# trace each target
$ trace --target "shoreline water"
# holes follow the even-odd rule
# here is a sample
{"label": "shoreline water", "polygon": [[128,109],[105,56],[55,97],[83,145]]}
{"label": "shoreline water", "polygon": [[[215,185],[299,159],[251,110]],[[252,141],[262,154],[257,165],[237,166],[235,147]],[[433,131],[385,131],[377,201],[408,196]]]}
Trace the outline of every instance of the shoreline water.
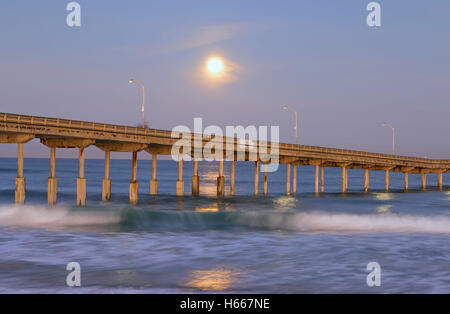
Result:
{"label": "shoreline water", "polygon": [[[151,161],[138,161],[139,205],[131,206],[128,202],[128,186],[131,174],[131,162],[124,160],[111,160],[112,202],[101,202],[101,182],[103,174],[103,160],[86,160],[86,172],[88,191],[86,207],[75,207],[77,160],[57,159],[57,174],[59,181],[59,203],[53,207],[46,206],[46,185],[49,163],[46,159],[25,162],[25,175],[27,179],[27,204],[12,205],[14,195],[15,159],[0,159],[0,174],[3,178],[0,184],[0,293],[210,293],[413,293],[449,293],[450,289],[450,192],[446,186],[442,192],[434,188],[420,191],[420,176],[411,176],[411,189],[407,194],[401,191],[403,177],[392,175],[392,192],[386,193],[377,187],[383,188],[383,173],[374,173],[372,183],[374,189],[367,193],[360,191],[363,173],[350,171],[350,193],[339,193],[340,171],[331,169],[326,172],[326,193],[316,196],[313,191],[313,168],[300,167],[299,195],[284,196],[284,169],[269,176],[269,196],[253,197],[252,166],[237,163],[236,196],[215,197],[217,165],[213,163],[200,164],[201,196],[175,197],[176,162],[159,161],[158,177],[161,195],[148,196],[148,181],[151,177]],[[66,264],[78,261],[82,270],[82,287],[73,289],[65,286]],[[380,264],[382,272],[382,287],[367,287],[367,263],[376,261]],[[185,173],[186,191],[190,191],[191,169],[186,165]]]}

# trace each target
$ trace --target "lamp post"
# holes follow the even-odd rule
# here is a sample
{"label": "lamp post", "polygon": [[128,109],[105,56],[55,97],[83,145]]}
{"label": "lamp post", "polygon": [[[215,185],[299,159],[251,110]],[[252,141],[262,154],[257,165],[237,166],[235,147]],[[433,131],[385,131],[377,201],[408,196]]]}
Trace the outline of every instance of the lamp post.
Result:
{"label": "lamp post", "polygon": [[[288,110],[292,111],[295,115],[295,124],[294,128],[295,132],[295,143],[298,144],[298,112],[289,107],[285,105],[283,108],[284,110]],[[297,168],[295,164],[293,166],[293,180],[292,184],[293,190],[293,194],[295,195],[297,191]],[[287,183],[286,187],[288,196],[290,193],[290,166],[291,165],[287,164]]]}
{"label": "lamp post", "polygon": [[298,144],[298,115],[297,111],[296,111],[285,105],[284,107],[283,105],[283,109],[285,110],[289,110],[292,111],[295,115],[295,124],[294,128],[295,132],[295,139],[296,137],[295,143]]}
{"label": "lamp post", "polygon": [[389,124],[385,122],[381,125],[383,126],[390,127],[392,130],[392,154],[395,155],[395,128],[393,127]]}
{"label": "lamp post", "polygon": [[145,96],[146,98],[145,86],[139,81],[134,79],[130,79],[129,82],[130,84],[134,83],[138,83],[142,88],[142,127],[144,128],[146,127],[145,120]]}

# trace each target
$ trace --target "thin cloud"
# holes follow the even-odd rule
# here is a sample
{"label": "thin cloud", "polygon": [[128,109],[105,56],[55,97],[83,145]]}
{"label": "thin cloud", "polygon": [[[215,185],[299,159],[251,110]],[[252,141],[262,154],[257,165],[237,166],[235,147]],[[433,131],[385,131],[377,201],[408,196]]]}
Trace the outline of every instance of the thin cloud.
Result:
{"label": "thin cloud", "polygon": [[227,24],[202,27],[181,33],[172,34],[168,36],[168,41],[161,43],[162,48],[152,51],[150,55],[158,55],[172,53],[205,46],[216,43],[239,37],[248,36],[254,33],[272,28],[278,25],[278,23],[245,22],[244,22]]}

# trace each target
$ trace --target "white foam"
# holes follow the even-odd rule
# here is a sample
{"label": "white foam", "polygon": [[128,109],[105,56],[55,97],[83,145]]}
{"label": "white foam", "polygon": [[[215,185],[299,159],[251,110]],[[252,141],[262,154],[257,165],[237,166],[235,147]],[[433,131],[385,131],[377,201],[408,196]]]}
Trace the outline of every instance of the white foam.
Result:
{"label": "white foam", "polygon": [[32,205],[9,205],[5,206],[0,206],[0,226],[5,227],[18,227],[41,228],[57,228],[68,227],[87,226],[111,224],[120,222],[120,216],[113,212],[89,212],[88,210],[78,211],[72,211],[63,206],[51,207]]}
{"label": "white foam", "polygon": [[[417,233],[450,234],[450,215],[439,215],[430,216],[406,214],[395,214],[386,209],[376,214],[328,213],[319,211],[298,213],[286,212],[238,212],[235,222],[252,227],[259,227],[271,229],[313,233],[379,233],[388,232]],[[51,207],[36,205],[2,205],[0,209],[0,227],[17,227],[53,229],[96,226],[116,224],[121,222],[120,212],[109,209],[104,211],[84,209],[80,210],[72,210],[64,206]],[[234,221],[229,221],[231,225]]]}
{"label": "white foam", "polygon": [[429,216],[398,214],[392,214],[390,213],[381,215],[371,214],[358,214],[336,213],[313,212],[288,215],[276,214],[267,214],[251,213],[240,218],[239,222],[250,226],[293,231],[319,233],[378,233],[389,232],[412,233],[450,234],[450,216]]}

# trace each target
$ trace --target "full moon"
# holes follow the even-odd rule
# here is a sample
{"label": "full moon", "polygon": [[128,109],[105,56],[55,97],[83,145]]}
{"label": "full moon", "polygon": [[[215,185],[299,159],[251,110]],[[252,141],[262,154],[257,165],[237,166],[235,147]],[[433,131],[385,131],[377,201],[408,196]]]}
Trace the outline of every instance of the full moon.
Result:
{"label": "full moon", "polygon": [[217,58],[212,58],[208,61],[207,65],[208,71],[212,74],[218,74],[222,72],[223,70],[223,61]]}

